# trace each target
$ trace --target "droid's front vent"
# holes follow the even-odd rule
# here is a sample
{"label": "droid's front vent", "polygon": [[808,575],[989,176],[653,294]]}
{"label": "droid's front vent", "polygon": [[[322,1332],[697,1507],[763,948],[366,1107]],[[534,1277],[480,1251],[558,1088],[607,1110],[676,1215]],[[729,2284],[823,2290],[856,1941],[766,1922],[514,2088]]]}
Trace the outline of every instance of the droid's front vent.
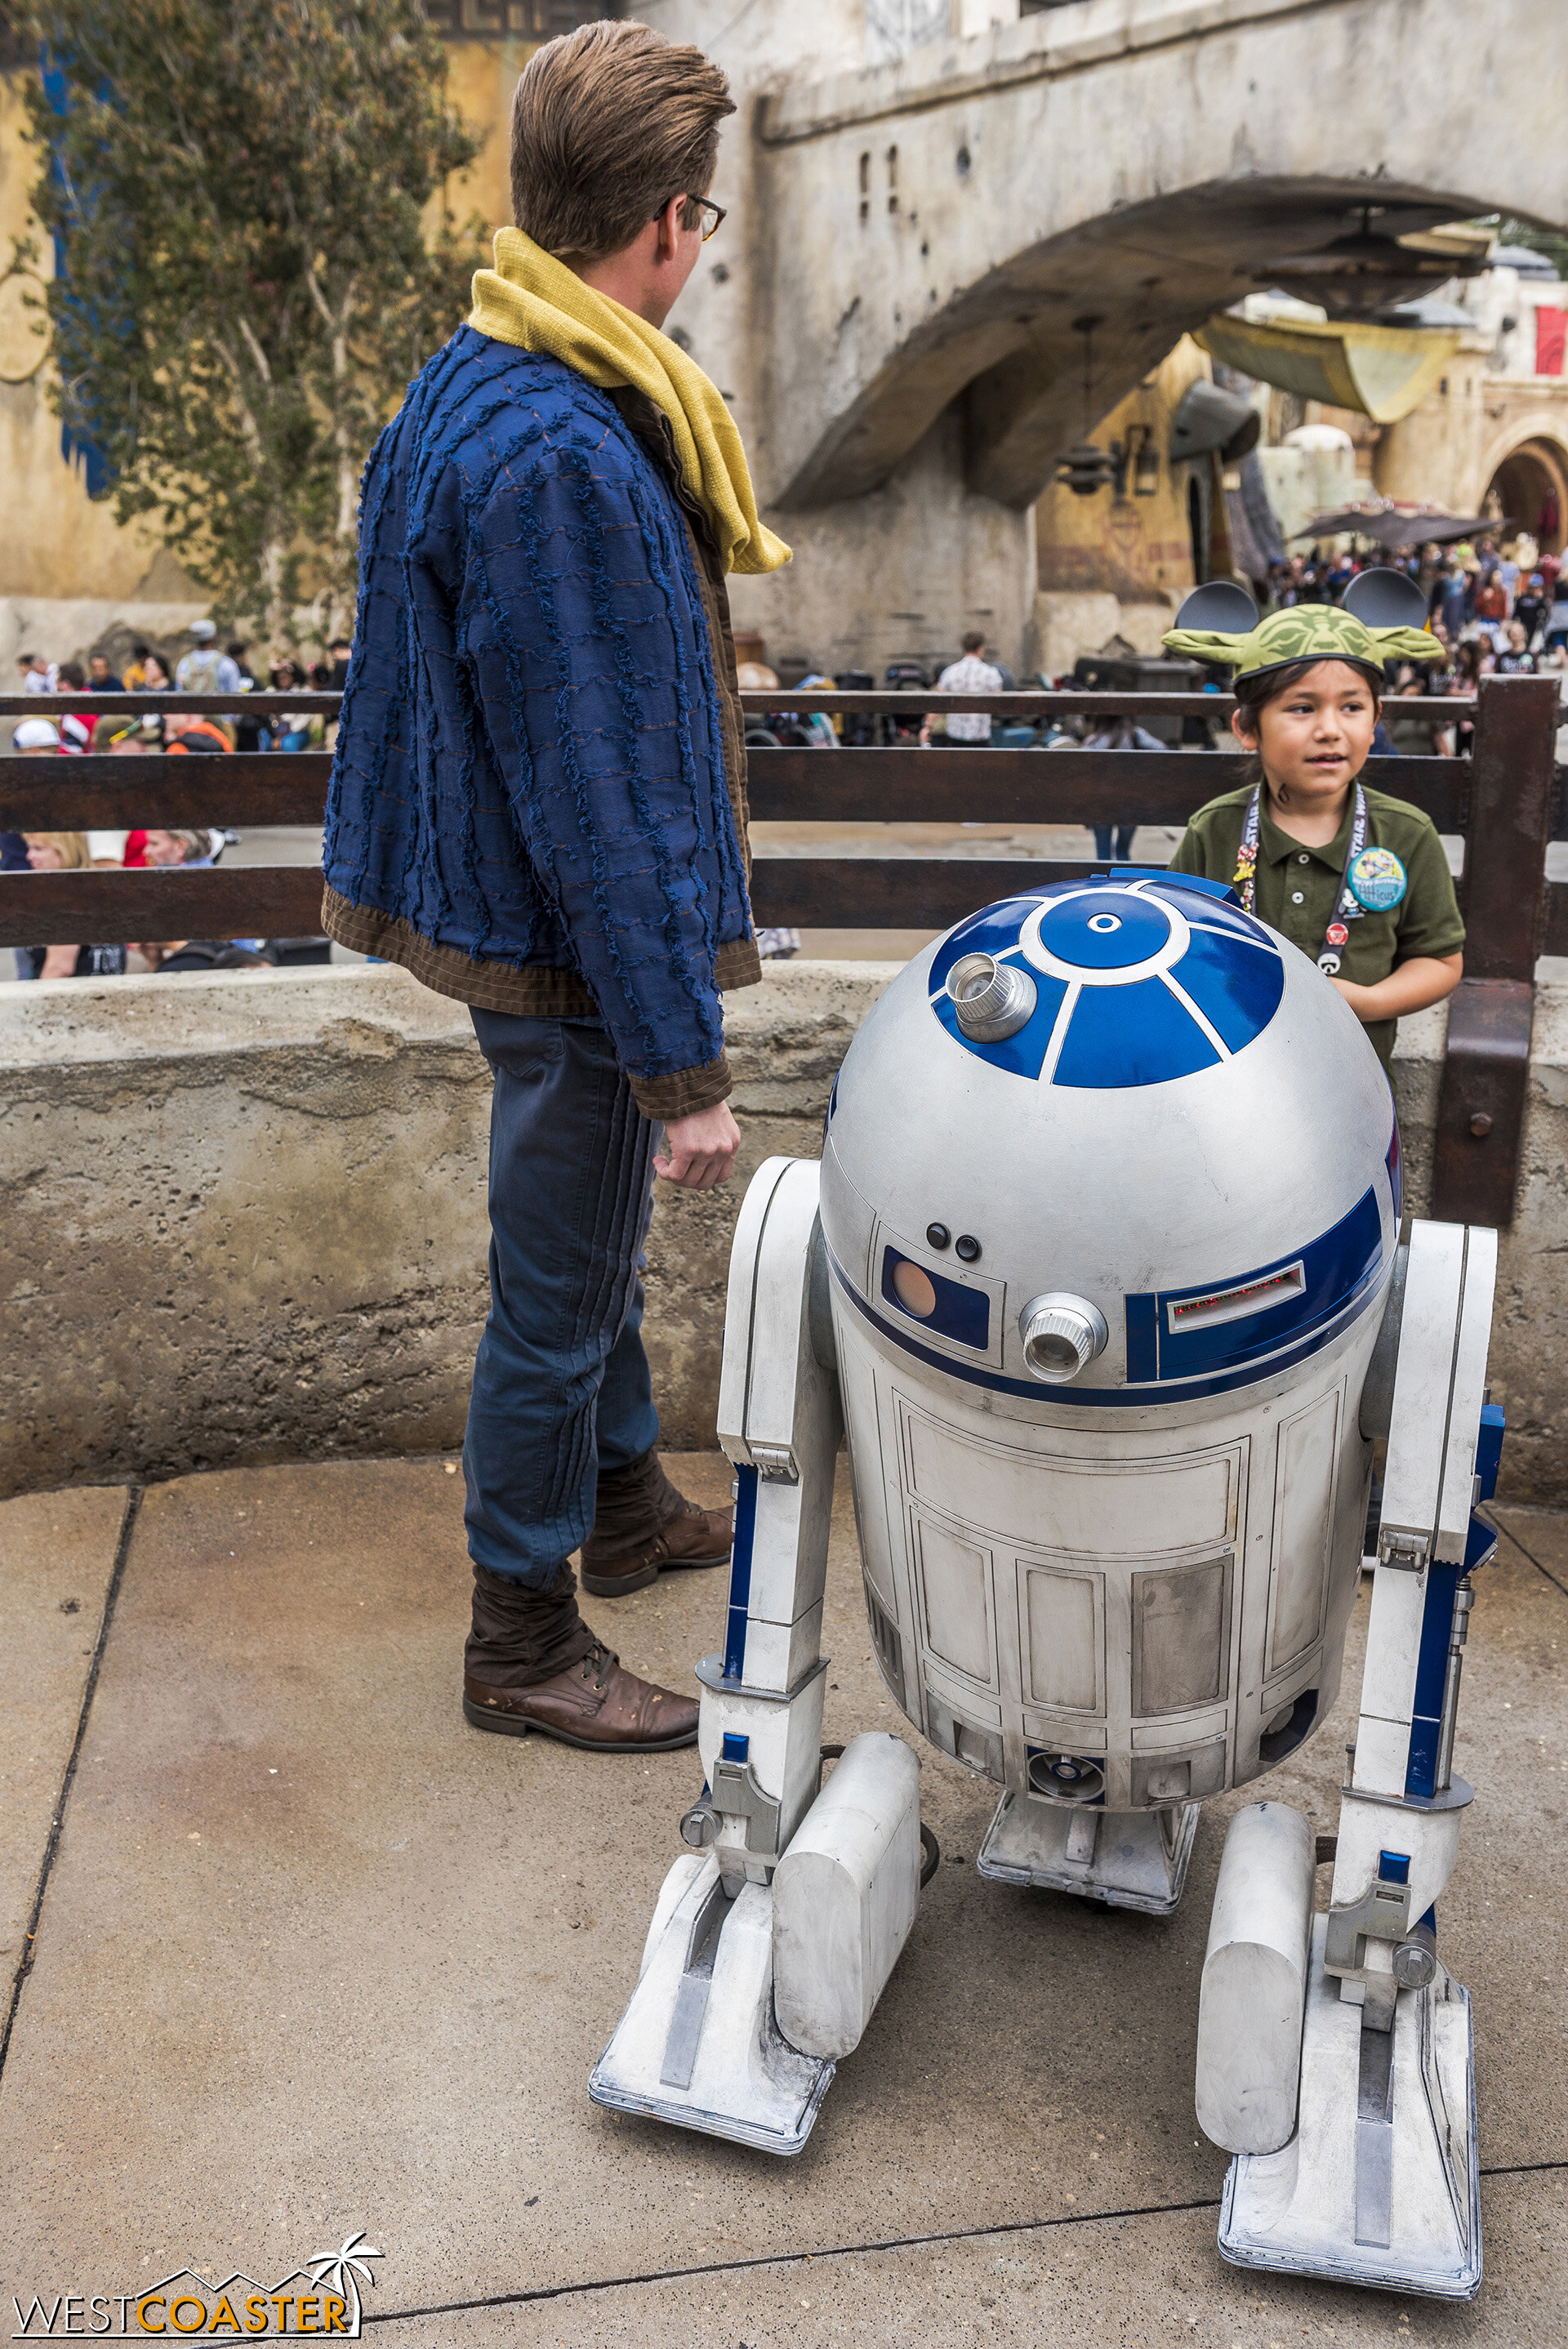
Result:
{"label": "droid's front vent", "polygon": [[985,952],[976,952],[962,957],[950,969],[945,985],[964,1036],[979,1042],[996,1042],[1014,1035],[1026,1024],[1036,1007],[1038,993],[1033,978],[1015,966],[1000,963]]}
{"label": "droid's front vent", "polygon": [[1067,1294],[1050,1293],[1032,1299],[1019,1317],[1026,1365],[1034,1377],[1049,1383],[1067,1383],[1074,1379],[1100,1353],[1109,1340],[1106,1319],[1091,1302]]}
{"label": "droid's front vent", "polygon": [[979,1775],[1006,1785],[1006,1774],[1003,1740],[999,1731],[965,1719],[946,1699],[939,1696],[928,1684],[925,1691],[928,1737],[938,1749]]}

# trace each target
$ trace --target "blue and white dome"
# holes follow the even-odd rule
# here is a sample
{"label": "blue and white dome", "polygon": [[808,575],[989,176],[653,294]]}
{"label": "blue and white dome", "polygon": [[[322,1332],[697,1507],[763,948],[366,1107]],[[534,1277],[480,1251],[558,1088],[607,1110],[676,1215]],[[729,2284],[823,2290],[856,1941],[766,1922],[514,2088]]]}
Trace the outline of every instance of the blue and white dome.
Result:
{"label": "blue and white dome", "polygon": [[[1182,1403],[1285,1377],[1311,1355],[1346,1338],[1383,1297],[1398,1230],[1398,1143],[1388,1083],[1359,1021],[1310,958],[1248,914],[1221,884],[1128,869],[1113,876],[1025,892],[974,915],[899,973],[857,1033],[835,1085],[823,1150],[822,1220],[834,1280],[854,1311],[896,1351],[992,1398],[989,1408],[1077,1417],[1083,1408]],[[1031,1357],[1027,1308],[1065,1297],[1082,1305],[1081,1323],[1104,1331],[1098,1350],[1067,1381],[1042,1385],[1049,1310]]]}
{"label": "blue and white dome", "polygon": [[[995,1066],[1030,1080],[1078,1089],[1158,1085],[1216,1065],[1243,1050],[1269,1025],[1284,992],[1281,948],[1267,927],[1243,911],[1231,892],[1213,881],[1163,874],[1055,885],[1041,893],[1005,900],[964,922],[942,942],[929,970],[932,1009],[954,1040]],[[964,1034],[945,983],[959,960],[977,952],[1027,971],[1037,991],[1034,1009],[1023,1029],[999,1041],[978,1041]]]}

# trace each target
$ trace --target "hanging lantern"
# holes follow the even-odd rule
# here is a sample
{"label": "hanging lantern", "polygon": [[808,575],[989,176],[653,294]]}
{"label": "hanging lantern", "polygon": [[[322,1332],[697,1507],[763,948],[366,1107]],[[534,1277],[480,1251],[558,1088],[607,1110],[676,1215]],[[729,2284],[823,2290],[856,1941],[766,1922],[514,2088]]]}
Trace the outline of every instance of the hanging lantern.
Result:
{"label": "hanging lantern", "polygon": [[1119,445],[1114,450],[1102,450],[1089,439],[1094,419],[1092,401],[1092,334],[1102,320],[1099,316],[1086,316],[1072,321],[1074,332],[1082,335],[1084,348],[1083,377],[1083,438],[1058,460],[1055,480],[1076,495],[1088,497],[1114,481],[1120,488],[1126,459]]}
{"label": "hanging lantern", "polygon": [[1058,461],[1056,480],[1078,496],[1089,496],[1116,481],[1121,470],[1117,455],[1087,440],[1069,449]]}

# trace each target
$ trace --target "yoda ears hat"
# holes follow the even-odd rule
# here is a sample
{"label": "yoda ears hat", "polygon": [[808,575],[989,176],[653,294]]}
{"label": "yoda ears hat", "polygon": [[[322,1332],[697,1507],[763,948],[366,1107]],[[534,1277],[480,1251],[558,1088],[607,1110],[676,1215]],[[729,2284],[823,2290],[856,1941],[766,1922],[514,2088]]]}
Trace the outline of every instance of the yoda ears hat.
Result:
{"label": "yoda ears hat", "polygon": [[1237,677],[1254,676],[1303,660],[1340,659],[1371,670],[1379,680],[1386,660],[1436,661],[1443,657],[1443,647],[1426,630],[1427,605],[1418,587],[1408,575],[1385,567],[1362,572],[1350,583],[1341,605],[1308,604],[1280,610],[1260,621],[1252,598],[1234,583],[1216,581],[1198,588],[1182,602],[1175,626],[1161,641],[1174,651],[1209,664],[1232,667]]}

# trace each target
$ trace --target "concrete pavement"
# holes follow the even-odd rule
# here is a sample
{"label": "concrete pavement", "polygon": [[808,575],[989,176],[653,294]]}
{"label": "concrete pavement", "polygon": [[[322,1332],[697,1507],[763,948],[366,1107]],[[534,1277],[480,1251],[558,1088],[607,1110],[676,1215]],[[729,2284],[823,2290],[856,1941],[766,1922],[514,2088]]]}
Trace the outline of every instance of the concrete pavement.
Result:
{"label": "concrete pavement", "polygon": [[[1558,2349],[1568,2277],[1563,1658],[1568,1655],[1568,1520],[1509,1510],[1503,1560],[1479,1581],[1458,1763],[1480,1791],[1443,1922],[1445,1955],[1476,1996],[1488,2275],[1469,2310],[1258,2279],[1224,2269],[1212,2242],[1223,2164],[1191,2117],[1197,1973],[1228,1801],[1206,1808],[1184,1908],[1161,1922],[982,1883],[972,1864],[992,1803],[969,1775],[923,1747],[923,1806],[944,1859],[864,2045],[841,2069],[807,2150],[791,2164],[593,2109],[583,2082],[622,2006],[696,1766],[689,1754],[598,1763],[541,1741],[488,1738],[459,1721],[455,1678],[467,1599],[459,1479],[440,1458],[225,1472],[150,1488],[132,1530],[0,2087],[5,2292],[133,2292],[180,2266],[273,2277],[363,2227],[381,2253],[368,2310],[397,2349],[494,2344],[1031,2343],[1468,2343]],[[47,1855],[52,1795],[77,1732],[125,1506],[120,1492],[34,1495],[0,1509],[14,1690],[0,1717],[0,1762],[38,1755],[31,1798],[12,1812],[7,1913],[28,1910]],[[686,1687],[694,1657],[717,1643],[723,1573],[678,1575],[589,1614],[632,1667]],[[846,1494],[838,1516],[827,1616],[829,1738],[897,1720],[870,1660]],[[1267,1785],[1331,1826],[1348,1694],[1330,1724]],[[675,1464],[694,1498],[723,1496],[725,1464],[702,1454]]]}

